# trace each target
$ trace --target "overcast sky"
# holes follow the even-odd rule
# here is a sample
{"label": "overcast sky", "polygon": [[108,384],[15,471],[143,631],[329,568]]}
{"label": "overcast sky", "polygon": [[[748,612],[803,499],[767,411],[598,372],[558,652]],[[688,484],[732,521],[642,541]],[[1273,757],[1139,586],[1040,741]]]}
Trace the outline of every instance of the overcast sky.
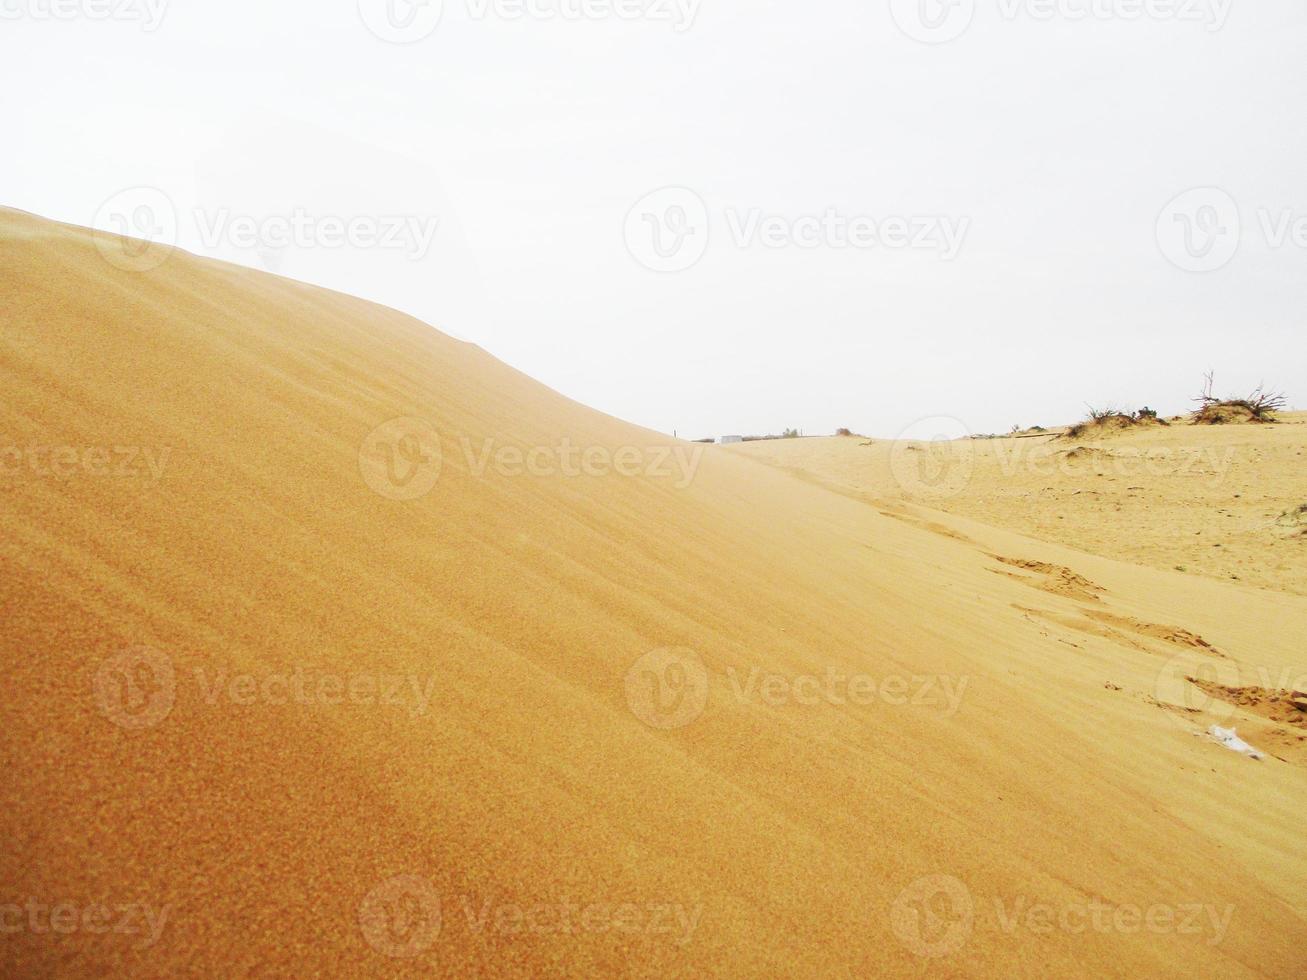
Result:
{"label": "overcast sky", "polygon": [[6,94],[0,202],[64,221],[173,237],[182,247],[375,299],[470,341],[573,398],[626,420],[688,437],[844,427],[891,437],[925,416],[950,416],[977,433],[1078,419],[1086,402],[1183,411],[1212,366],[1218,390],[1245,393],[1263,379],[1307,408],[1307,5],[1300,0],[438,0],[0,0],[0,81]]}

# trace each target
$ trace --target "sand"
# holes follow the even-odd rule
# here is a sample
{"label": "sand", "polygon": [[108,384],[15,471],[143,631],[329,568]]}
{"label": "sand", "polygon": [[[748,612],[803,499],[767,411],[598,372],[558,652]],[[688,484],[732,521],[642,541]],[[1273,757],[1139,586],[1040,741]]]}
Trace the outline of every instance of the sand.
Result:
{"label": "sand", "polygon": [[1307,413],[1287,412],[1277,424],[1199,426],[1181,422],[1076,439],[1057,434],[960,441],[945,446],[856,438],[825,438],[744,443],[729,449],[785,469],[834,489],[891,504],[921,505],[1092,553],[1158,569],[1169,569],[1307,597],[1307,513],[1297,510],[1307,504]]}
{"label": "sand", "polygon": [[[574,404],[485,354],[405,316],[349,297],[177,253],[145,273],[111,260],[121,241],[5,210],[0,213],[0,365],[4,752],[0,812],[0,971],[5,975],[288,975],[749,976],[942,975],[1295,976],[1307,962],[1307,862],[1301,808],[1307,774],[1292,728],[1188,684],[1190,671],[1269,689],[1302,670],[1307,598],[1099,555],[902,501],[886,507],[723,448],[692,448]],[[1193,733],[1230,718],[1267,757],[1258,763]]]}

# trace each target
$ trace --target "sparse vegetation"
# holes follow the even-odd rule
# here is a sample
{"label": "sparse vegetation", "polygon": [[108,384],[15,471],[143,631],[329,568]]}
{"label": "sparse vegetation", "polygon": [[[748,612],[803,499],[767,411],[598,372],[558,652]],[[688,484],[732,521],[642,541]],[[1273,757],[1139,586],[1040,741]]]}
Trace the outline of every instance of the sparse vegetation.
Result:
{"label": "sparse vegetation", "polygon": [[850,437],[855,434],[848,428],[837,428],[835,435],[838,437]]}
{"label": "sparse vegetation", "polygon": [[1125,421],[1133,421],[1133,414],[1109,405],[1102,409],[1097,409],[1091,405],[1087,405],[1089,421],[1100,423],[1110,419],[1119,419]]}
{"label": "sparse vegetation", "polygon": [[1264,385],[1259,385],[1247,398],[1218,398],[1213,395],[1214,381],[1214,372],[1210,371],[1205,375],[1203,391],[1193,400],[1200,404],[1193,416],[1193,423],[1211,425],[1249,423],[1261,424],[1278,422],[1276,414],[1285,408],[1288,399],[1281,393],[1266,391]]}
{"label": "sparse vegetation", "polygon": [[1161,425],[1166,426],[1171,424],[1160,417],[1157,411],[1146,406],[1135,412],[1109,405],[1101,410],[1089,404],[1087,419],[1068,428],[1065,434],[1067,438],[1076,439],[1094,433],[1120,430],[1142,425]]}
{"label": "sparse vegetation", "polygon": [[792,428],[783,429],[782,438],[788,439],[795,438],[799,438],[800,434],[799,430]]}

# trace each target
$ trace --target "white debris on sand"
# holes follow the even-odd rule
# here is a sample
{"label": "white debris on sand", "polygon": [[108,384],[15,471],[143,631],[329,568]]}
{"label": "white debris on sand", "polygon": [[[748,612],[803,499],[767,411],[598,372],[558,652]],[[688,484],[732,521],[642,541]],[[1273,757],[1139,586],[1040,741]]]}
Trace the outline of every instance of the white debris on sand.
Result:
{"label": "white debris on sand", "polygon": [[1238,737],[1236,730],[1232,728],[1228,729],[1213,725],[1205,732],[1199,732],[1194,734],[1204,735],[1214,741],[1232,750],[1248,756],[1253,759],[1260,760],[1264,758],[1263,754]]}

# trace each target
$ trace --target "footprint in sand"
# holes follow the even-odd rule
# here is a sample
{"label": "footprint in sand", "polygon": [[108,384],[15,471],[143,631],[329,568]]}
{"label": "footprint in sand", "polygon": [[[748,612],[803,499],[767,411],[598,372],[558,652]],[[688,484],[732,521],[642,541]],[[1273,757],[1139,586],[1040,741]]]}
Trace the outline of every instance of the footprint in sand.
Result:
{"label": "footprint in sand", "polygon": [[1014,559],[990,553],[989,557],[1006,565],[1034,573],[1039,578],[993,569],[996,573],[1005,575],[1032,587],[1054,594],[1086,602],[1099,602],[1101,596],[1108,591],[1064,566],[1032,560]]}

